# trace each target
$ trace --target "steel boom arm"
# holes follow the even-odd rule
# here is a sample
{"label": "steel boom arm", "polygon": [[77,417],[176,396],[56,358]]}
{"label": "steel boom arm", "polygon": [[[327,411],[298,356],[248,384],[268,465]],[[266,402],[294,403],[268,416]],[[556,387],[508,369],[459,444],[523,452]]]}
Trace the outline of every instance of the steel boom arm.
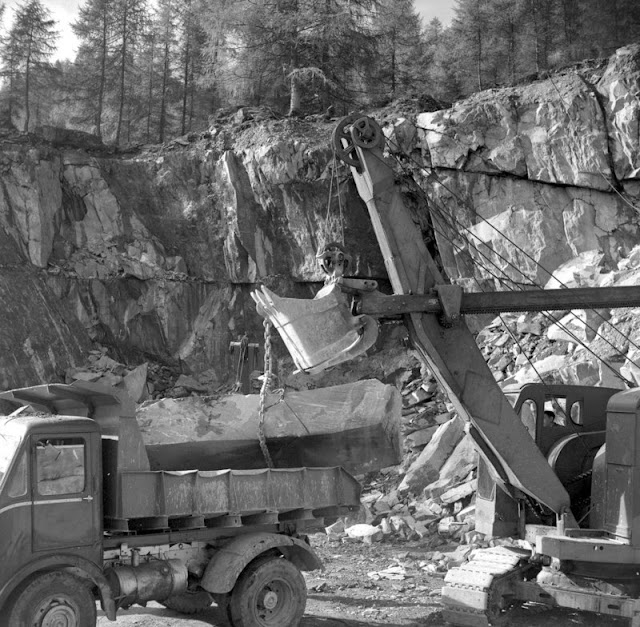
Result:
{"label": "steel boom arm", "polygon": [[[508,483],[547,506],[566,522],[567,526],[578,526],[569,511],[570,497],[507,400],[494,378],[464,321],[449,327],[441,326],[435,313],[413,312],[405,316],[410,335],[417,351],[448,394],[457,411],[475,427],[475,437],[489,462]],[[358,128],[351,131],[354,141],[351,154],[357,153],[357,162],[351,158],[351,170],[359,193],[367,206],[395,295],[427,295],[437,286],[445,283],[403,201],[390,167],[384,162],[381,148],[374,141],[369,147],[366,136],[358,142]],[[361,118],[356,124],[363,122],[366,128],[367,121]]]}
{"label": "steel boom arm", "polygon": [[[640,307],[640,286],[617,286],[615,287],[596,287],[561,289],[543,289],[516,291],[490,292],[462,292],[459,304],[459,314],[483,314],[515,312],[560,311],[579,309],[609,309],[617,307]],[[363,292],[357,299],[356,313],[380,317],[418,312],[433,313],[440,314],[444,313],[441,298],[433,295],[384,295],[376,291],[371,293]]]}

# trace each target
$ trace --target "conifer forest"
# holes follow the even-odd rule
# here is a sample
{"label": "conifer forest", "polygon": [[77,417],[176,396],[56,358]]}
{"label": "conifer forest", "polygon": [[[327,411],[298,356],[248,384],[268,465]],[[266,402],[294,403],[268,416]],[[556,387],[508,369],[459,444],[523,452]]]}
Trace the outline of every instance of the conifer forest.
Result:
{"label": "conifer forest", "polygon": [[443,105],[481,90],[533,80],[561,68],[608,56],[617,48],[640,37],[640,3],[636,0],[455,0],[453,21],[446,25],[436,18],[424,24],[412,0],[83,0],[71,27],[79,43],[75,60],[55,60],[60,37],[57,23],[43,0],[23,0],[12,8],[0,7],[2,82],[0,86],[0,116],[4,125],[31,132],[46,124],[94,133],[105,143],[123,146],[139,143],[154,143],[208,128],[211,119],[242,106],[270,108],[275,115],[343,114],[356,109],[378,107],[405,97]]}

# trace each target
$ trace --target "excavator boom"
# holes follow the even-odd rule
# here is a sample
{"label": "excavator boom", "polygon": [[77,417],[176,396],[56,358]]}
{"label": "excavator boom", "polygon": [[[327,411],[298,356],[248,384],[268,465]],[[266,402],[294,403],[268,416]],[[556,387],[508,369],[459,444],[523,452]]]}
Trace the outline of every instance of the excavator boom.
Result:
{"label": "excavator boom", "polygon": [[[441,326],[438,314],[421,312],[406,314],[406,321],[414,347],[447,393],[460,415],[473,425],[471,433],[488,462],[505,482],[543,503],[559,516],[566,515],[569,526],[575,524],[569,511],[570,501],[569,495],[551,468],[497,384],[470,331],[463,320],[451,326]],[[359,194],[366,204],[383,257],[393,290],[396,295],[428,295],[446,284],[427,248],[419,231],[403,201],[399,188],[395,183],[393,171],[382,156],[383,135],[376,123],[368,118],[347,118],[340,123],[339,132],[345,150],[352,144],[351,157],[357,157],[357,162],[350,165]]]}

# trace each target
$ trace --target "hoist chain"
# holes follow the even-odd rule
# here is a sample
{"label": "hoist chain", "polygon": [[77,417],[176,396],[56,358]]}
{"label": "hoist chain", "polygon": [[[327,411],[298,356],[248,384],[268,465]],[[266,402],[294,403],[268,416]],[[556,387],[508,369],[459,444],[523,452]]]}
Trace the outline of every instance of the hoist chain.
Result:
{"label": "hoist chain", "polygon": [[260,447],[268,467],[273,469],[274,465],[267,445],[264,429],[266,397],[271,388],[272,366],[271,343],[271,325],[268,319],[265,318],[263,322],[264,330],[264,366],[263,381],[260,393],[258,433]]}
{"label": "hoist chain", "polygon": [[242,380],[248,351],[249,339],[245,332],[240,340],[239,345],[239,350],[238,361],[236,365],[236,380],[232,390],[234,392],[240,392],[242,388]]}

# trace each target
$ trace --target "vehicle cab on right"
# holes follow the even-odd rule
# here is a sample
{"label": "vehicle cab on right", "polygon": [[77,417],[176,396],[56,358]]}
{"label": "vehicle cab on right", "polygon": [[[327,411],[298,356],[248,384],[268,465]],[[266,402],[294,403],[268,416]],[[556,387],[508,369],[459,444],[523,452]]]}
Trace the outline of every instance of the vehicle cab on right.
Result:
{"label": "vehicle cab on right", "polygon": [[[587,386],[535,383],[506,386],[503,391],[530,434],[571,496],[572,509],[577,520],[585,520],[589,507],[591,491],[591,471],[596,455],[605,442],[608,400],[620,389]],[[518,536],[518,519],[517,502],[502,490],[490,471],[488,466],[481,456],[478,466],[478,486],[476,502],[476,530],[488,536]],[[531,508],[527,513],[526,523],[547,523],[544,510]]]}

